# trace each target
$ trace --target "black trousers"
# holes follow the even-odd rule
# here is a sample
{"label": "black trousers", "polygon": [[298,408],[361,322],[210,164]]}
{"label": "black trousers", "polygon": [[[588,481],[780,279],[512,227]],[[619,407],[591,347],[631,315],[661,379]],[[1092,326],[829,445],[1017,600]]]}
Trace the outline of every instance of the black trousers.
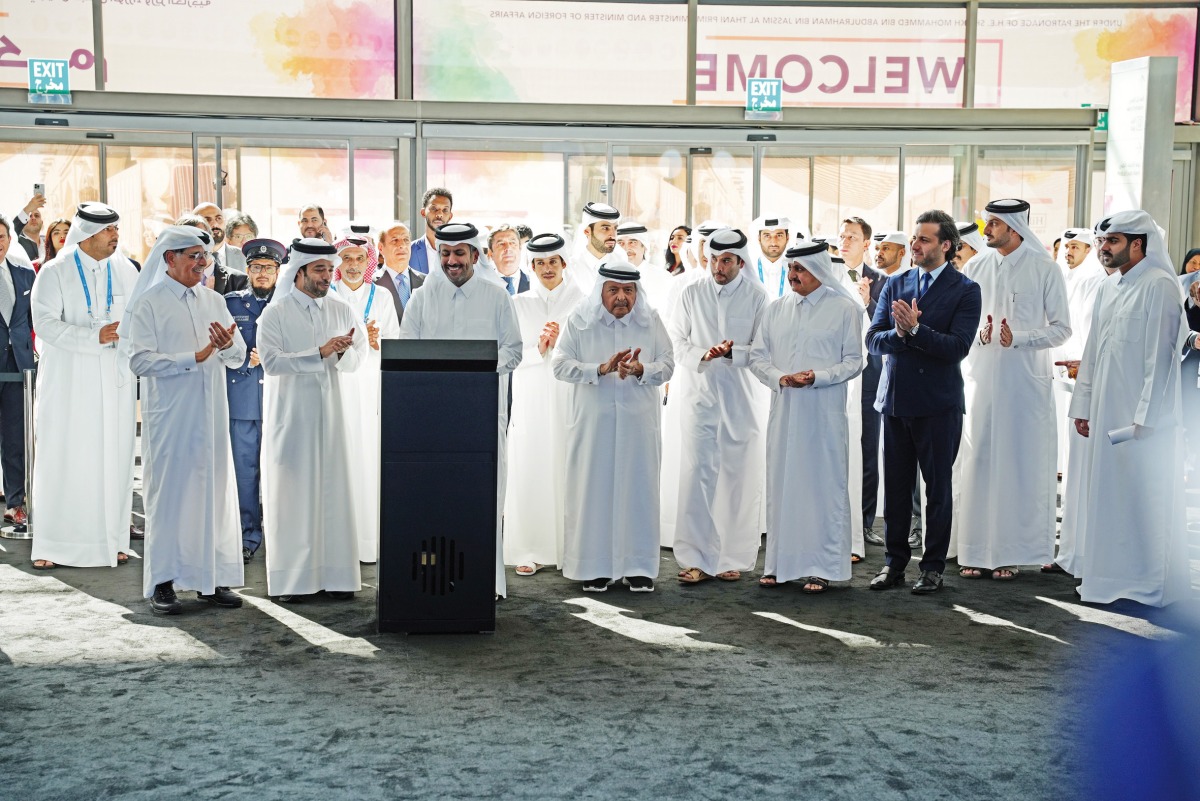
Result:
{"label": "black trousers", "polygon": [[[22,382],[0,382],[0,463],[3,467],[5,501],[7,508],[17,508],[25,503],[25,442],[24,391]],[[18,372],[18,368],[10,350],[6,348],[2,353],[5,364],[0,368],[0,372]]]}
{"label": "black trousers", "polygon": [[918,466],[926,484],[926,504],[924,534],[924,551],[920,563],[920,570],[943,572],[950,539],[953,511],[952,488],[952,468],[959,449],[963,424],[963,414],[952,412],[940,416],[903,418],[883,415],[885,502],[884,506],[886,551],[885,564],[900,570],[906,567],[912,556],[908,540],[912,519],[912,494],[917,481]]}

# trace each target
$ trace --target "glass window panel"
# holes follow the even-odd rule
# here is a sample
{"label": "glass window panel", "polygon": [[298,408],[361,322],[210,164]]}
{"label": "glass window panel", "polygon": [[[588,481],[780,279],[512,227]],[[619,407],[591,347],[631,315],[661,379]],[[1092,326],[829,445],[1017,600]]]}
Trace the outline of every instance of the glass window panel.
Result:
{"label": "glass window panel", "polygon": [[843,6],[703,5],[699,10],[697,53],[697,104],[745,104],[747,77],[782,78],[785,106],[961,107],[965,74],[965,8],[852,8]]}
{"label": "glass window panel", "polygon": [[1068,147],[980,147],[976,165],[976,205],[981,208],[992,199],[1019,198],[1031,203],[1030,227],[1048,248],[1064,229],[1074,225],[1074,214],[1076,167],[1076,149]]}
{"label": "glass window panel", "polygon": [[361,149],[356,147],[354,151],[354,215],[356,219],[368,222],[380,228],[390,220],[397,219],[396,214],[397,189],[396,185],[397,155],[395,149]]}
{"label": "glass window panel", "polygon": [[810,207],[811,157],[807,155],[786,155],[772,148],[764,149],[760,181],[760,212],[765,215],[781,215],[789,217],[795,225],[801,225],[806,233],[810,230]]}
{"label": "glass window panel", "polygon": [[434,100],[586,103],[593,104],[667,104],[684,102],[686,96],[687,30],[687,3],[567,2],[548,0],[413,0],[413,79],[415,100]]}
{"label": "glass window panel", "polygon": [[625,219],[637,221],[647,226],[652,245],[645,258],[655,262],[663,262],[668,237],[674,228],[686,223],[687,201],[686,149],[674,146],[646,145],[642,146],[613,146],[613,169],[614,175],[612,204],[621,211]]}
{"label": "glass window panel", "polygon": [[1192,98],[1196,48],[1197,14],[1196,8],[1092,8],[1045,9],[980,8],[975,83],[976,107],[1041,108],[1045,107],[1078,108],[1084,105],[1108,105],[1111,63],[1146,56],[1177,56],[1179,73],[1177,88],[1176,119],[1182,122],[1193,118]]}
{"label": "glass window panel", "polygon": [[[395,5],[393,0],[356,0],[352,3],[323,3],[310,0],[273,0],[269,3],[245,3],[240,0],[209,0],[204,4],[105,3],[103,13],[108,89],[117,91],[283,97],[395,99]],[[193,58],[199,46],[200,60]]]}
{"label": "glass window panel", "polygon": [[521,222],[538,231],[560,231],[563,223],[563,202],[565,183],[564,154],[556,152],[502,152],[435,149],[432,142],[427,154],[427,185],[448,188],[454,195],[453,218],[485,226]]}
{"label": "glass window panel", "polygon": [[975,215],[969,210],[965,192],[961,190],[966,147],[909,147],[904,150],[904,192],[902,220],[903,230],[910,233],[914,230],[916,218],[927,210],[936,209],[945,211],[958,220],[972,219]]}
{"label": "glass window panel", "polygon": [[[193,153],[191,147],[173,146],[128,146],[110,145],[105,148],[106,160],[107,202],[120,213],[122,241],[134,257],[142,262],[162,230],[193,209]],[[210,187],[214,174],[210,162],[206,172]]]}
{"label": "glass window panel", "polygon": [[716,147],[711,154],[697,154],[691,156],[692,181],[692,214],[693,226],[710,219],[735,227],[745,229],[753,218],[753,156],[751,148],[731,148],[727,149]]}
{"label": "glass window panel", "polygon": [[842,220],[852,216],[862,217],[874,230],[894,230],[897,222],[899,179],[899,160],[898,155],[819,155],[814,158],[813,171],[813,236],[836,237]]}
{"label": "glass window panel", "polygon": [[2,4],[3,12],[0,16],[0,43],[4,48],[4,57],[0,59],[0,87],[26,89],[28,85],[27,59],[31,57],[45,59],[64,59],[69,61],[69,77],[72,89],[95,89],[95,69],[92,4],[90,0],[61,0],[55,3],[7,2]]}
{"label": "glass window panel", "polygon": [[[99,149],[96,145],[0,142],[0,212],[10,217],[20,211],[32,197],[34,183],[41,183],[45,185],[47,203],[43,210],[44,229],[55,218],[72,218],[77,203],[101,199],[100,182]],[[122,243],[127,239],[123,234]]]}
{"label": "glass window panel", "polygon": [[349,220],[349,168],[348,147],[345,142],[323,142],[305,146],[286,146],[251,140],[222,139],[223,163],[237,162],[235,192],[230,196],[238,200],[240,210],[251,215],[259,227],[260,235],[287,243],[299,235],[299,212],[306,204],[315,203],[324,209],[330,230],[336,234]]}
{"label": "glass window panel", "polygon": [[1103,161],[1094,162],[1091,179],[1090,194],[1090,215],[1086,223],[1089,227],[1102,220],[1104,216],[1106,178],[1105,165]]}

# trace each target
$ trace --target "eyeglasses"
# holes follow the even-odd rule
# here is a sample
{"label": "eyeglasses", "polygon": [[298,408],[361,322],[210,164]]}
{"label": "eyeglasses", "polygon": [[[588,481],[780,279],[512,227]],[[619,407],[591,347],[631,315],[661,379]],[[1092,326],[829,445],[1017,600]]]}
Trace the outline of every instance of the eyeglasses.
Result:
{"label": "eyeglasses", "polygon": [[179,252],[179,257],[191,261],[196,264],[203,263],[207,263],[210,257],[210,253],[203,252],[189,254],[184,252]]}
{"label": "eyeglasses", "polygon": [[278,273],[278,268],[274,266],[265,266],[251,265],[247,267],[247,273],[271,275]]}

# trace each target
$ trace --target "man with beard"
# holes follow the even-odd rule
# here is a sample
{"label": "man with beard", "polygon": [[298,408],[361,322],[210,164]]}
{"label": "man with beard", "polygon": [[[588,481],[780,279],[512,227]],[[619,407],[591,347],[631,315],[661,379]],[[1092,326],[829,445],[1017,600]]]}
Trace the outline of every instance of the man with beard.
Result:
{"label": "man with beard", "polygon": [[963,271],[969,262],[980,254],[987,251],[986,244],[977,224],[973,221],[961,221],[957,223],[960,237],[960,243],[952,261],[956,269]]}
{"label": "man with beard", "polygon": [[453,197],[448,189],[441,187],[427,189],[423,197],[420,215],[425,221],[424,237],[412,244],[409,263],[412,270],[425,275],[440,267],[441,262],[436,239],[436,231],[438,227],[450,223],[453,218]]}
{"label": "man with beard", "polygon": [[225,303],[247,347],[247,357],[239,366],[227,368],[227,390],[230,415],[229,428],[237,484],[242,536],[242,559],[248,564],[263,542],[261,494],[260,490],[263,398],[264,375],[257,347],[257,323],[271,298],[286,251],[283,245],[271,239],[253,239],[242,246],[251,287],[225,294]]}
{"label": "man with beard", "polygon": [[753,221],[752,230],[756,236],[760,255],[755,261],[754,267],[761,285],[766,289],[769,301],[785,296],[787,265],[784,253],[790,240],[790,219],[780,216],[763,216]]}
{"label": "man with beard", "polygon": [[362,367],[368,347],[365,327],[356,319],[349,303],[327,296],[339,258],[333,245],[312,237],[296,241],[271,299],[259,322],[258,347],[266,375],[264,390],[263,485],[264,531],[268,541],[266,561],[268,593],[289,604],[322,591],[335,600],[349,600],[361,586],[353,486],[357,474],[348,446],[348,419],[341,387],[344,376]]}
{"label": "man with beard", "polygon": [[392,298],[398,321],[402,321],[405,309],[410,301],[413,292],[424,284],[425,276],[410,268],[412,245],[411,233],[406,223],[399,221],[392,221],[379,234],[378,241],[384,269],[376,271],[375,284],[387,289]]}
{"label": "man with beard", "polygon": [[[229,292],[248,288],[248,279],[245,273],[228,267],[220,261],[214,245],[210,244],[207,261],[201,280],[202,285],[222,295]],[[216,241],[212,227],[203,216],[196,214],[189,214],[181,217],[175,221],[175,225],[190,226],[205,232],[210,243]]]}
{"label": "man with beard", "polygon": [[591,291],[601,262],[606,261],[617,246],[617,229],[621,214],[615,207],[601,203],[590,202],[584,205],[582,216],[582,237],[584,246],[571,261],[573,274],[580,288],[585,294]]}

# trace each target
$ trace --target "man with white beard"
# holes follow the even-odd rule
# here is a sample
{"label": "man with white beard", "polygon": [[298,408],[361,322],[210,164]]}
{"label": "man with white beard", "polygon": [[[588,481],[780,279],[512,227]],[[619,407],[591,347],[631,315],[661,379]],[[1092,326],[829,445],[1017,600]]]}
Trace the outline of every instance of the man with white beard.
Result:
{"label": "man with white beard", "polygon": [[554,379],[551,362],[566,317],[584,296],[573,280],[564,278],[567,244],[560,235],[549,233],[532,237],[527,245],[534,282],[533,289],[512,299],[525,349],[520,365],[512,374],[512,415],[508,437],[508,474],[505,507],[505,564],[515,564],[517,576],[531,576],[546,564],[562,565],[565,516],[565,483],[568,472],[566,458],[568,385]]}
{"label": "man with white beard", "polygon": [[1144,210],[1117,213],[1097,225],[1099,261],[1120,274],[1102,282],[1094,309],[1091,332],[1084,348],[1070,410],[1078,434],[1088,439],[1085,460],[1088,481],[1082,498],[1084,527],[1079,594],[1084,603],[1110,603],[1122,597],[1156,607],[1191,597],[1183,484],[1179,355],[1185,343],[1192,348],[1197,344],[1184,325],[1183,295],[1157,224]]}
{"label": "man with white beard", "polygon": [[244,582],[236,480],[229,434],[229,409],[225,387],[226,369],[243,364],[246,348],[222,296],[201,285],[211,237],[189,226],[171,226],[161,234],[142,271],[118,330],[129,354],[130,370],[143,378],[141,400],[146,527],[143,590],[155,613],[173,615],[183,611],[175,589],[195,589],[200,600],[222,607],[239,608],[243,600],[229,589]]}
{"label": "man with white beard", "polygon": [[566,519],[563,576],[582,581],[584,592],[603,592],[618,577],[635,592],[652,592],[659,567],[659,474],[661,455],[659,386],[670,378],[674,367],[669,336],[656,311],[638,300],[638,273],[627,261],[614,258],[601,267],[591,294],[569,315],[552,361],[555,378],[569,384],[567,464]]}
{"label": "man with white beard", "polygon": [[360,561],[373,564],[378,558],[380,497],[380,453],[381,339],[398,339],[400,327],[392,295],[373,281],[378,259],[374,244],[368,236],[350,235],[334,244],[340,261],[332,288],[353,310],[357,326],[366,332],[368,347],[365,360],[359,369],[340,378],[344,409],[347,415],[349,453],[355,468],[352,489],[356,511],[356,527]]}
{"label": "man with white beard", "polygon": [[30,552],[34,569],[51,569],[59,564],[75,566],[116,566],[128,560],[133,485],[137,379],[129,370],[127,354],[118,351],[119,327],[139,273],[118,248],[120,219],[114,209],[96,202],[78,206],[62,251],[39,271],[31,292],[31,310],[39,355],[35,428],[38,450],[30,493],[37,529]]}
{"label": "man with white beard", "polygon": [[1019,199],[994,200],[985,207],[988,254],[969,261],[962,273],[980,286],[984,320],[964,365],[967,410],[959,459],[960,495],[954,520],[961,578],[979,578],[988,573],[996,580],[1012,580],[1018,573],[1016,565],[1047,563],[1052,558],[1056,518],[1056,435],[1055,406],[1052,394],[1050,349],[1065,343],[1071,332],[1066,290],[1062,275],[1029,225],[1030,205]]}
{"label": "man with white beard", "polygon": [[831,582],[851,579],[850,556],[855,534],[853,523],[850,484],[850,453],[860,445],[850,437],[846,408],[854,399],[847,383],[864,369],[863,307],[855,289],[846,286],[831,259],[824,241],[796,243],[786,251],[792,294],[769,305],[749,356],[750,370],[773,393],[767,440],[767,546],[761,586],[767,588],[800,579],[804,593],[824,593]]}
{"label": "man with white beard", "polygon": [[364,327],[348,302],[327,297],[339,259],[335,246],[312,236],[295,241],[271,301],[259,320],[258,349],[265,373],[262,460],[262,488],[268,593],[289,604],[323,591],[334,600],[349,600],[361,588],[357,517],[361,511],[356,504],[354,484],[361,477],[360,468],[350,452],[350,423],[357,411],[348,409],[341,386],[346,376],[361,368],[369,350]]}
{"label": "man with white beard", "polygon": [[452,339],[495,340],[498,346],[497,371],[500,375],[498,403],[498,447],[496,559],[495,593],[498,599],[506,595],[506,581],[503,558],[503,511],[506,489],[508,394],[509,375],[522,361],[523,349],[521,335],[513,305],[503,280],[486,259],[484,237],[474,225],[469,223],[450,223],[437,228],[435,233],[441,267],[433,266],[424,285],[414,292],[401,323],[400,339]]}
{"label": "man with white beard", "polygon": [[768,302],[767,293],[755,279],[742,273],[750,262],[750,240],[739,230],[722,228],[709,238],[711,280],[695,281],[683,290],[669,326],[677,366],[693,372],[688,395],[675,398],[683,404],[680,473],[688,478],[679,486],[678,521],[673,547],[681,583],[694,584],[714,577],[733,582],[755,566],[760,538],[760,506],[762,502],[764,446],[759,385],[748,369],[748,355]]}

